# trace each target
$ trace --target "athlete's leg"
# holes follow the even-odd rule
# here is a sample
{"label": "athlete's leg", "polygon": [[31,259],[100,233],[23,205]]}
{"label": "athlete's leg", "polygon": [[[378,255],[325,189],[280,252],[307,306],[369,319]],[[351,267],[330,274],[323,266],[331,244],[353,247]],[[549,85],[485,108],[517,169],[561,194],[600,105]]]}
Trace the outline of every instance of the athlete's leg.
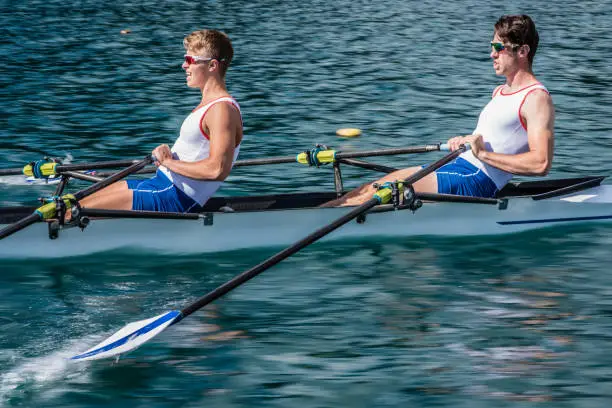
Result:
{"label": "athlete's leg", "polygon": [[125,180],[121,180],[119,181],[114,183],[104,188],[93,194],[91,195],[99,195],[114,194],[123,190],[127,188],[127,184]]}
{"label": "athlete's leg", "polygon": [[[402,169],[389,174],[373,182],[364,184],[341,197],[323,204],[321,207],[352,206],[359,205],[371,199],[376,190],[373,186],[374,182],[380,184],[387,182],[392,182],[398,180],[403,180],[421,169],[421,167],[409,167],[411,168]],[[418,192],[437,193],[438,189],[436,174],[432,173],[424,177],[413,184],[414,190]]]}
{"label": "athlete's leg", "polygon": [[125,181],[119,181],[106,188],[99,191],[81,200],[80,205],[85,208],[113,209],[122,210],[132,210],[133,191],[129,189]]}

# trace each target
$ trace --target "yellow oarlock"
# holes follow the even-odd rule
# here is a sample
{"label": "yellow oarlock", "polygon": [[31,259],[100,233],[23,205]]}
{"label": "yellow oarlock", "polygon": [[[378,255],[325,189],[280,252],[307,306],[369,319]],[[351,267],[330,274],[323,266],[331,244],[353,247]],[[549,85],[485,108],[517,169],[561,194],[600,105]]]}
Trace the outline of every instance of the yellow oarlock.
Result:
{"label": "yellow oarlock", "polygon": [[[35,212],[40,216],[41,220],[46,220],[54,218],[57,216],[57,208],[56,203],[53,201],[36,208]],[[68,209],[72,206],[72,203],[77,201],[73,194],[67,194],[61,197]]]}
{"label": "yellow oarlock", "polygon": [[[316,157],[320,164],[334,163],[335,157],[336,151],[334,150],[323,150],[318,152]],[[298,163],[305,164],[309,165],[308,159],[307,152],[302,152],[297,155],[296,160]]]}
{"label": "yellow oarlock", "polygon": [[392,194],[392,190],[389,186],[385,188],[380,189],[372,196],[375,198],[379,201],[379,204],[386,204],[390,202],[391,202],[393,196]]}
{"label": "yellow oarlock", "polygon": [[[43,177],[52,177],[56,175],[55,171],[56,167],[59,163],[55,162],[48,162],[40,165],[40,170]],[[34,176],[34,172],[32,164],[29,164],[23,167],[23,174],[27,176]]]}
{"label": "yellow oarlock", "polygon": [[[379,201],[379,204],[386,204],[390,203],[393,199],[393,191],[392,186],[391,188],[392,183],[388,182],[384,183],[382,187],[378,189],[378,191],[372,196]],[[402,181],[397,182],[397,188],[399,189],[399,193],[402,194],[404,190],[404,185]]]}

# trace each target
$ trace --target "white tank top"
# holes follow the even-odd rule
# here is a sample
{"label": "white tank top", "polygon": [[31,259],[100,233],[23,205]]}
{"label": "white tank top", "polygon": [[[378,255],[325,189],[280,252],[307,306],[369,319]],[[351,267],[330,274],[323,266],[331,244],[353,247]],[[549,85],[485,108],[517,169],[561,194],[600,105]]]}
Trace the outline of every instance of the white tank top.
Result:
{"label": "white tank top", "polygon": [[[482,135],[487,151],[505,154],[516,154],[523,153],[529,150],[526,126],[521,117],[520,111],[527,96],[535,90],[542,89],[548,93],[547,89],[541,83],[536,83],[511,93],[506,90],[506,85],[501,85],[494,90],[492,99],[484,108],[480,114],[477,126],[473,133]],[[512,174],[482,162],[474,156],[469,150],[460,156],[482,170],[496,185],[499,190],[512,178]]]}
{"label": "white tank top", "polygon": [[[179,137],[175,142],[171,149],[174,158],[184,161],[191,162],[198,161],[209,157],[210,153],[210,147],[209,136],[204,132],[203,125],[203,120],[206,113],[210,107],[217,103],[224,102],[230,103],[241,113],[238,103],[232,97],[223,97],[212,101],[207,104],[197,108],[185,119],[181,127]],[[199,180],[187,177],[174,172],[168,169],[164,166],[160,166],[159,170],[165,174],[172,183],[195,201],[202,205],[217,191],[222,184],[222,181],[206,180]],[[235,148],[232,164],[233,166],[239,154],[240,148],[240,143]]]}

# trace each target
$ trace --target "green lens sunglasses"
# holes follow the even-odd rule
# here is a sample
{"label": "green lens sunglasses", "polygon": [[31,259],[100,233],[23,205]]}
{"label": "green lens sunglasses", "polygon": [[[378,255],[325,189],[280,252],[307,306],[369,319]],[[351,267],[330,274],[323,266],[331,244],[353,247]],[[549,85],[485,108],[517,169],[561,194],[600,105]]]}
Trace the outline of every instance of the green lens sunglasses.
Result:
{"label": "green lens sunglasses", "polygon": [[495,51],[496,52],[500,52],[506,49],[507,48],[511,48],[509,49],[520,47],[517,45],[512,44],[506,45],[505,45],[501,42],[490,42],[491,46]]}

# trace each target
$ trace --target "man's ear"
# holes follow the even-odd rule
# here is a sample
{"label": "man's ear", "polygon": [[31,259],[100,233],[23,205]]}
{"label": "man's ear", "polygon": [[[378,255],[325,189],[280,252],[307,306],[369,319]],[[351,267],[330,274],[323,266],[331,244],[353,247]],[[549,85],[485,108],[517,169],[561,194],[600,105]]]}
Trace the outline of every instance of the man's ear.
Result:
{"label": "man's ear", "polygon": [[518,51],[520,56],[527,57],[530,51],[530,46],[525,44],[521,46]]}
{"label": "man's ear", "polygon": [[210,72],[212,72],[216,70],[220,70],[220,63],[218,60],[214,59],[212,59],[209,63],[208,68]]}

